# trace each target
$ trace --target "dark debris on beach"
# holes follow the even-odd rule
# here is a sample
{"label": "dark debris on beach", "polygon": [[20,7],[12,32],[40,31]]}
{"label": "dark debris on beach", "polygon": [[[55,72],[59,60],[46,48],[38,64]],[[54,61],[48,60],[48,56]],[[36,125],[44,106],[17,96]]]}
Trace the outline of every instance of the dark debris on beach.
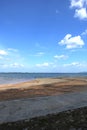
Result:
{"label": "dark debris on beach", "polygon": [[85,108],[79,108],[74,110],[70,110],[63,112],[61,112],[57,114],[52,114],[45,116],[44,116],[33,118],[30,120],[26,120],[14,122],[13,123],[11,122],[3,124],[0,125],[0,130],[87,130],[87,107],[83,107]]}

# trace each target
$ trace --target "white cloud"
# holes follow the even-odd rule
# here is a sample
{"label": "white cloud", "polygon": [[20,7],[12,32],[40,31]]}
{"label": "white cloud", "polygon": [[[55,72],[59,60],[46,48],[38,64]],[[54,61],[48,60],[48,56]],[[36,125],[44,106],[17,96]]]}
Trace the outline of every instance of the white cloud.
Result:
{"label": "white cloud", "polygon": [[45,62],[41,64],[36,64],[37,67],[48,67],[50,64],[46,62]]}
{"label": "white cloud", "polygon": [[9,54],[4,50],[0,50],[0,55],[3,55],[4,56]]}
{"label": "white cloud", "polygon": [[84,41],[82,40],[81,36],[77,35],[79,36],[74,36],[73,38],[71,34],[67,34],[58,44],[62,45],[66,45],[66,48],[69,49],[82,47],[84,45]]}
{"label": "white cloud", "polygon": [[71,5],[70,6],[71,8],[75,8],[75,13],[74,17],[77,17],[81,19],[86,19],[87,17],[87,0],[71,0]]}
{"label": "white cloud", "polygon": [[77,9],[76,8],[74,17],[79,17],[81,19],[87,18],[87,13],[86,8],[80,8],[82,9]]}
{"label": "white cloud", "polygon": [[64,67],[70,67],[68,66],[72,67],[74,66],[77,67],[85,67],[86,65],[86,64],[78,62],[73,62],[69,64],[64,64]]}
{"label": "white cloud", "polygon": [[81,8],[85,5],[83,4],[86,4],[87,0],[71,0],[71,6],[69,7],[73,8],[74,7]]}
{"label": "white cloud", "polygon": [[39,52],[35,54],[30,54],[30,56],[34,56],[39,57],[43,56],[45,53],[46,52]]}
{"label": "white cloud", "polygon": [[87,35],[87,29],[83,32],[82,33],[81,35]]}
{"label": "white cloud", "polygon": [[43,52],[39,52],[34,56],[42,56],[46,53]]}
{"label": "white cloud", "polygon": [[54,58],[59,59],[67,59],[69,57],[66,55],[55,55]]}
{"label": "white cloud", "polygon": [[12,67],[15,68],[25,67],[24,66],[23,64],[16,63],[14,63],[9,65]]}
{"label": "white cloud", "polygon": [[18,52],[18,50],[13,48],[8,48],[7,50],[9,51]]}
{"label": "white cloud", "polygon": [[0,49],[0,66],[1,70],[6,69],[8,71],[9,70],[13,70],[18,68],[19,69],[25,66],[22,64],[24,64],[24,60],[20,53],[17,49],[11,48],[6,48],[4,49]]}
{"label": "white cloud", "polygon": [[24,67],[24,65],[22,64],[17,63],[13,63],[11,64],[3,64],[2,67],[5,68],[17,68]]}

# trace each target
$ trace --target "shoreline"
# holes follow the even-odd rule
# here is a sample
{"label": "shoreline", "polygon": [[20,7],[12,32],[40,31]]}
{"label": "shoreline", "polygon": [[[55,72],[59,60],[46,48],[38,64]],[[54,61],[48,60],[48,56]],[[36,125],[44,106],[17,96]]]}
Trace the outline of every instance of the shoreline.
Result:
{"label": "shoreline", "polygon": [[69,78],[65,77],[67,78],[39,78],[31,81],[25,82],[14,84],[12,84],[0,85],[0,101],[7,100],[23,98],[28,98],[42,96],[40,97],[44,96],[59,95],[67,93],[79,92],[83,91],[87,91],[87,78],[78,78],[80,77],[74,78]]}

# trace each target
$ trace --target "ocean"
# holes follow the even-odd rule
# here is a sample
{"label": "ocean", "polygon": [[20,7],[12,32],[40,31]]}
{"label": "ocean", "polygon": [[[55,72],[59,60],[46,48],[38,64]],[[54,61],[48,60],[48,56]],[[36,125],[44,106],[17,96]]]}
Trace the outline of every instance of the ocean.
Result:
{"label": "ocean", "polygon": [[55,78],[59,77],[57,78],[68,77],[87,77],[87,73],[0,73],[0,84],[12,84],[13,82],[13,84],[17,83],[22,82],[33,80],[37,78]]}

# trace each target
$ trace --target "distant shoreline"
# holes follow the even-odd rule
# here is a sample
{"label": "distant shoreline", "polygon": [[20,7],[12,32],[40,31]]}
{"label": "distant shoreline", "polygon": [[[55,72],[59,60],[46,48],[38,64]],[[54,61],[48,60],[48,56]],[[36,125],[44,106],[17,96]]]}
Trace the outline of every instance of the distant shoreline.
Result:
{"label": "distant shoreline", "polygon": [[15,73],[11,72],[9,73],[0,73],[0,84],[13,84],[25,82],[33,80],[40,78],[67,78],[65,77],[70,78],[68,77],[72,78],[75,78],[80,77],[78,78],[82,77],[80,78],[86,78],[87,77],[87,73],[25,73],[13,72]]}

